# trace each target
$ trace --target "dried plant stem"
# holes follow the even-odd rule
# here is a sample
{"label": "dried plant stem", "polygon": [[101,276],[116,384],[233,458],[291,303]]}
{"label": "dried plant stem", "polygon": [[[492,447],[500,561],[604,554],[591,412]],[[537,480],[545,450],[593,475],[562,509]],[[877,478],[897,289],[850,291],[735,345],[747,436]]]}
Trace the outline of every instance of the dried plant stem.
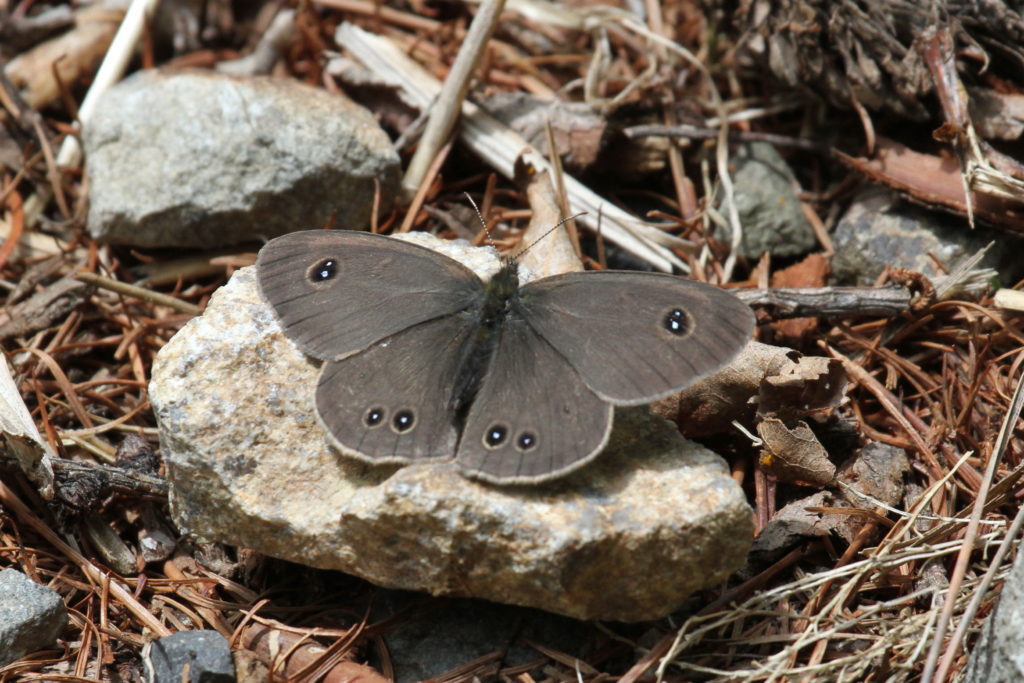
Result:
{"label": "dried plant stem", "polygon": [[437,153],[422,179],[420,186],[411,200],[402,223],[397,232],[402,233],[410,231],[423,204],[432,183],[451,150],[452,144],[450,140],[447,144],[443,145]]}
{"label": "dried plant stem", "polygon": [[891,317],[907,311],[911,305],[913,294],[909,289],[902,287],[823,287],[819,288],[784,288],[735,290],[735,295],[749,305],[769,308],[773,318],[873,316]]}
{"label": "dried plant stem", "polygon": [[[719,138],[719,129],[683,124],[666,125],[658,124],[645,124],[624,128],[623,133],[629,138],[661,137],[705,140]],[[817,141],[778,134],[754,131],[729,130],[728,139],[734,142],[763,142],[782,147],[789,147],[831,155],[831,147]]]}
{"label": "dried plant stem", "polygon": [[[971,600],[961,616],[959,624],[947,647],[947,656],[952,664],[952,657],[950,653],[957,653],[968,629],[972,626],[974,617],[989,588],[1002,568],[1002,562],[1013,546],[1015,540],[1024,526],[1024,506],[1021,506],[997,551],[989,563],[988,568],[981,581],[976,588]],[[936,680],[944,680],[948,673],[948,668],[941,665]],[[945,656],[941,664],[945,665]]]}
{"label": "dried plant stem", "polygon": [[170,296],[131,284],[125,283],[92,273],[86,272],[78,272],[74,274],[75,279],[118,293],[150,301],[158,305],[166,306],[182,313],[197,315],[201,312],[201,308],[195,305]]}
{"label": "dried plant stem", "polygon": [[402,182],[403,197],[406,202],[411,201],[423,183],[428,170],[440,150],[450,138],[461,111],[470,82],[496,26],[504,5],[504,0],[485,0],[473,20],[449,74],[431,108],[431,113],[417,148],[409,164]]}

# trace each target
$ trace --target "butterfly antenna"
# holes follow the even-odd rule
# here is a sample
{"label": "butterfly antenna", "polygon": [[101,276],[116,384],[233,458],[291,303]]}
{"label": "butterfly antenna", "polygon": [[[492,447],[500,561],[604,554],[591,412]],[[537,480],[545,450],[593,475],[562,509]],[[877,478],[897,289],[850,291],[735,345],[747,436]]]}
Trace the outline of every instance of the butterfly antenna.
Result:
{"label": "butterfly antenna", "polygon": [[465,193],[467,199],[474,209],[478,217],[489,244],[494,245],[494,241],[487,226],[487,223],[477,205],[468,192]]}
{"label": "butterfly antenna", "polygon": [[586,215],[587,212],[580,212],[561,219],[553,226],[532,243],[528,245],[517,254],[516,259],[520,258],[527,252],[542,241],[545,238],[553,232],[563,226],[564,224],[581,216]]}

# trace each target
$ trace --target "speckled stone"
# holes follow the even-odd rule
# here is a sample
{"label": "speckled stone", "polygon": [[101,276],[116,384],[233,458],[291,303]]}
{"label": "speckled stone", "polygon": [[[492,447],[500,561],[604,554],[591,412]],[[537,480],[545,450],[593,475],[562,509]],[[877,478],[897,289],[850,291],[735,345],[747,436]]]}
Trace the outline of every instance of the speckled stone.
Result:
{"label": "speckled stone", "polygon": [[61,596],[53,590],[34,581],[15,569],[0,570],[0,666],[4,666],[28,653],[54,645],[58,636],[67,623],[67,610]]}
{"label": "speckled stone", "polygon": [[208,71],[159,69],[138,72],[106,92],[82,133],[89,187],[88,231],[98,240],[129,245],[215,247],[271,238],[293,230],[328,225],[358,229],[368,226],[377,182],[385,214],[398,186],[399,160],[388,137],[368,111],[344,97],[288,79],[259,76],[231,76]]}

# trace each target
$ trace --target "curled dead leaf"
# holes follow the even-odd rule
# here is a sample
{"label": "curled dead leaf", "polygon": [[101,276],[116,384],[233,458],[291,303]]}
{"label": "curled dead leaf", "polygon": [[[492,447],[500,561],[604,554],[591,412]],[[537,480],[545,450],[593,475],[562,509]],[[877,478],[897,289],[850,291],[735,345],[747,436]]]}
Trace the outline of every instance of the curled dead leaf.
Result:
{"label": "curled dead leaf", "polygon": [[752,422],[756,415],[776,417],[785,422],[808,417],[823,419],[829,416],[844,402],[848,382],[840,364],[832,359],[805,356],[792,349],[751,342],[727,367],[679,393],[657,402],[653,407],[658,414],[677,423],[684,435],[691,438],[707,436],[727,431],[733,421]]}
{"label": "curled dead leaf", "polygon": [[798,421],[792,429],[776,418],[768,418],[757,424],[757,431],[763,442],[761,461],[781,482],[793,483],[808,486],[822,487],[833,483],[837,467],[828,459],[828,454],[808,425],[802,421]]}
{"label": "curled dead leaf", "polygon": [[759,387],[757,412],[761,416],[774,416],[785,422],[806,417],[822,420],[832,415],[838,407],[844,403],[848,381],[840,362],[834,359],[815,356],[799,356],[792,365],[764,378]]}

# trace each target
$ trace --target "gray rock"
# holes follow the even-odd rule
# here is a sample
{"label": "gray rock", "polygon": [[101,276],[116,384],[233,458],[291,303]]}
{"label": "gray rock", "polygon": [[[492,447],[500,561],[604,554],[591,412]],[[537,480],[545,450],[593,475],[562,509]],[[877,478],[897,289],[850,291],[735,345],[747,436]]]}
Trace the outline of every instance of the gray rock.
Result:
{"label": "gray rock", "polygon": [[804,214],[794,188],[794,173],[771,144],[765,143],[749,143],[741,146],[731,161],[734,166],[732,173],[737,208],[743,229],[741,252],[746,258],[756,259],[766,252],[778,257],[798,256],[812,250],[817,243],[813,228]]}
{"label": "gray rock", "polygon": [[1024,680],[1024,553],[1018,552],[1012,568],[1004,582],[997,606],[984,623],[980,636],[971,653],[964,683],[1009,683]]}
{"label": "gray rock", "polygon": [[[271,310],[258,296],[254,269],[241,269],[212,299],[204,315],[192,321],[161,350],[155,363],[150,392],[160,429],[162,453],[168,468],[172,514],[181,528],[204,539],[243,545],[276,557],[354,574],[383,586],[536,607],[581,619],[648,620],[668,614],[694,590],[723,581],[743,561],[753,535],[750,508],[721,458],[700,445],[683,440],[672,426],[642,408],[618,411],[611,444],[596,461],[562,480],[543,486],[497,488],[465,479],[450,462],[374,468],[330,450],[312,409],[317,366],[286,339]],[[489,250],[464,248],[467,254],[481,256],[495,269],[497,261]]]}
{"label": "gray rock", "polygon": [[837,224],[832,237],[835,249],[831,264],[835,280],[841,284],[871,285],[886,266],[906,267],[933,278],[942,274],[936,267],[931,254],[950,269],[994,240],[999,247],[989,250],[981,265],[1002,270],[1004,277],[1014,280],[1022,265],[1018,256],[1024,243],[1021,239],[981,228],[971,230],[964,219],[928,211],[899,199],[898,194],[882,188],[869,188],[857,196]]}
{"label": "gray rock", "polygon": [[[232,654],[227,640],[217,632],[212,630],[180,631],[152,642],[144,656],[147,672],[152,683],[179,683],[184,680],[193,683],[233,683],[236,679]],[[185,677],[186,665],[189,669]]]}
{"label": "gray rock", "polygon": [[387,137],[367,111],[342,97],[286,78],[230,76],[197,70],[176,71],[155,70],[139,72],[106,92],[83,134],[89,189],[89,234],[102,241],[143,246],[189,246],[210,248],[273,237],[297,229],[324,226],[333,219],[338,227],[363,228],[371,216],[375,180],[379,180],[384,211],[397,186],[400,162]]}
{"label": "gray rock", "polygon": [[0,666],[4,666],[28,653],[51,646],[55,643],[60,632],[66,626],[68,619],[66,607],[60,595],[51,589],[36,583],[15,569],[0,570]]}

